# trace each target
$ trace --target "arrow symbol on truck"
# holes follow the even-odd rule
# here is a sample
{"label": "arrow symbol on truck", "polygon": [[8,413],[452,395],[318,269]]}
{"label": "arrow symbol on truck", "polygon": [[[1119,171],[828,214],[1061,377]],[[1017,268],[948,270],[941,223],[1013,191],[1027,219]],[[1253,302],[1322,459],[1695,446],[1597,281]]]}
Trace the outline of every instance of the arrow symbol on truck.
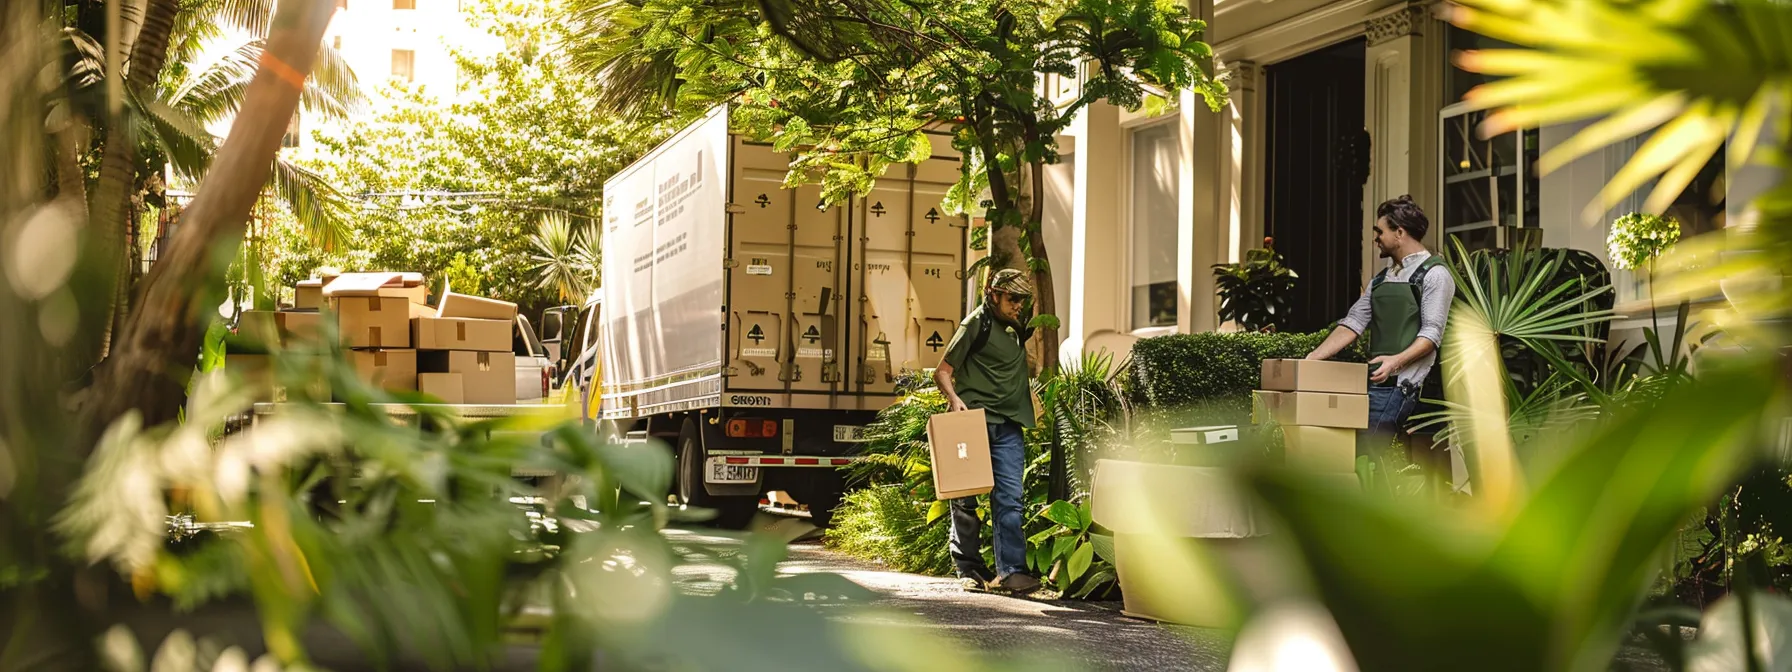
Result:
{"label": "arrow symbol on truck", "polygon": [[937,208],[930,208],[928,212],[923,216],[931,223],[936,223],[942,216],[937,212]]}
{"label": "arrow symbol on truck", "polygon": [[936,352],[943,346],[943,341],[940,332],[936,331],[924,342],[932,350]]}
{"label": "arrow symbol on truck", "polygon": [[816,342],[820,339],[820,334],[816,326],[812,325],[811,324],[803,335],[804,339],[812,344]]}
{"label": "arrow symbol on truck", "polygon": [[881,201],[877,201],[870,209],[870,212],[879,218],[887,212],[886,208],[882,205]]}
{"label": "arrow symbol on truck", "polygon": [[770,201],[768,194],[762,193],[753,201],[763,209],[769,205]]}
{"label": "arrow symbol on truck", "polygon": [[765,337],[761,326],[756,323],[747,334],[747,338],[753,341],[757,345],[761,343]]}

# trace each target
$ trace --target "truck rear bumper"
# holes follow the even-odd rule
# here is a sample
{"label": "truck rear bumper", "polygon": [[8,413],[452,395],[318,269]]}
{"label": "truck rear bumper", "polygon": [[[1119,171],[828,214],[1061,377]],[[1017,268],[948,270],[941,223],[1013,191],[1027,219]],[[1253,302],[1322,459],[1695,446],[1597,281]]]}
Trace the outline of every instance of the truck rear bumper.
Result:
{"label": "truck rear bumper", "polygon": [[859,456],[839,457],[764,456],[731,455],[729,456],[712,456],[711,459],[719,459],[725,464],[739,466],[771,468],[834,468],[846,466],[865,458]]}

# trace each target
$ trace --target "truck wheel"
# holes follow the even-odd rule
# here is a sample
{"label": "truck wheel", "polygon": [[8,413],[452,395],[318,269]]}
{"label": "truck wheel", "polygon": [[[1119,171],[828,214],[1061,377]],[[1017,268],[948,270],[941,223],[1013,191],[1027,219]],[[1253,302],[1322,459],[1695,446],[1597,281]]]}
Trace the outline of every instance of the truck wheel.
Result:
{"label": "truck wheel", "polygon": [[819,527],[826,527],[830,525],[834,513],[842,499],[845,488],[844,473],[831,469],[815,469],[813,470],[802,470],[804,478],[793,495],[803,504],[808,507],[812,523]]}
{"label": "truck wheel", "polygon": [[704,454],[695,422],[687,419],[683,424],[679,437],[677,459],[677,493],[680,504],[690,507],[713,509],[718,513],[708,524],[712,526],[727,529],[744,529],[758,511],[758,498],[754,496],[712,496],[704,488]]}

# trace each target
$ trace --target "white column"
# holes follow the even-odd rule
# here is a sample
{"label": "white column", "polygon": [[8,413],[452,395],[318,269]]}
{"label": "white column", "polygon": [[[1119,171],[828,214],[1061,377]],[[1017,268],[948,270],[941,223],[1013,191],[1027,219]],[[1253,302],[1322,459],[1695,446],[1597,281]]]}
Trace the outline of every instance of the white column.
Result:
{"label": "white column", "polygon": [[1220,239],[1221,257],[1216,263],[1236,263],[1242,259],[1244,251],[1260,246],[1264,230],[1262,211],[1263,122],[1262,117],[1262,97],[1258,90],[1261,68],[1256,62],[1237,61],[1225,64],[1229,99],[1225,117],[1226,147],[1225,193],[1227,198],[1228,216]]}
{"label": "white column", "polygon": [[1080,351],[1090,334],[1103,330],[1122,331],[1124,279],[1120,273],[1127,247],[1119,234],[1122,228],[1119,219],[1124,194],[1123,138],[1119,118],[1119,108],[1104,102],[1095,102],[1084,108],[1072,125],[1078,148],[1073,156],[1072,243],[1069,249],[1070,284],[1061,290],[1068,299],[1064,327],[1067,338],[1062,349],[1067,357]]}
{"label": "white column", "polygon": [[[1216,114],[1193,91],[1182,91],[1179,98],[1179,118],[1182,134],[1178,188],[1178,310],[1177,332],[1182,333],[1212,330],[1217,328],[1215,288],[1210,266],[1224,258],[1221,243],[1229,222],[1230,202],[1226,181],[1229,173],[1228,136],[1224,122],[1224,110]],[[1213,0],[1189,0],[1190,16],[1213,23]]]}
{"label": "white column", "polygon": [[1370,178],[1365,193],[1362,254],[1364,282],[1372,272],[1376,258],[1369,231],[1373,223],[1376,204],[1407,193],[1435,220],[1439,198],[1438,167],[1438,114],[1443,104],[1444,24],[1433,17],[1428,5],[1410,4],[1366,22],[1365,117],[1372,145]]}

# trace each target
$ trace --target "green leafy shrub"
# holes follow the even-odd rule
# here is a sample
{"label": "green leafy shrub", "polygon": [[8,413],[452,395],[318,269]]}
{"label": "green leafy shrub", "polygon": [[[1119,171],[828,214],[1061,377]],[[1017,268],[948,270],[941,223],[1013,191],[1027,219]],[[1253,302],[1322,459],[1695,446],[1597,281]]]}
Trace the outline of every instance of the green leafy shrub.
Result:
{"label": "green leafy shrub", "polygon": [[[1145,339],[1135,343],[1124,384],[1131,403],[1137,408],[1143,431],[1151,435],[1166,430],[1165,423],[1212,424],[1249,424],[1252,392],[1260,385],[1261,363],[1267,359],[1304,357],[1324,340],[1328,332],[1302,333],[1245,333],[1178,334]],[[1360,362],[1365,360],[1360,347],[1353,347],[1340,354],[1338,360]]]}

